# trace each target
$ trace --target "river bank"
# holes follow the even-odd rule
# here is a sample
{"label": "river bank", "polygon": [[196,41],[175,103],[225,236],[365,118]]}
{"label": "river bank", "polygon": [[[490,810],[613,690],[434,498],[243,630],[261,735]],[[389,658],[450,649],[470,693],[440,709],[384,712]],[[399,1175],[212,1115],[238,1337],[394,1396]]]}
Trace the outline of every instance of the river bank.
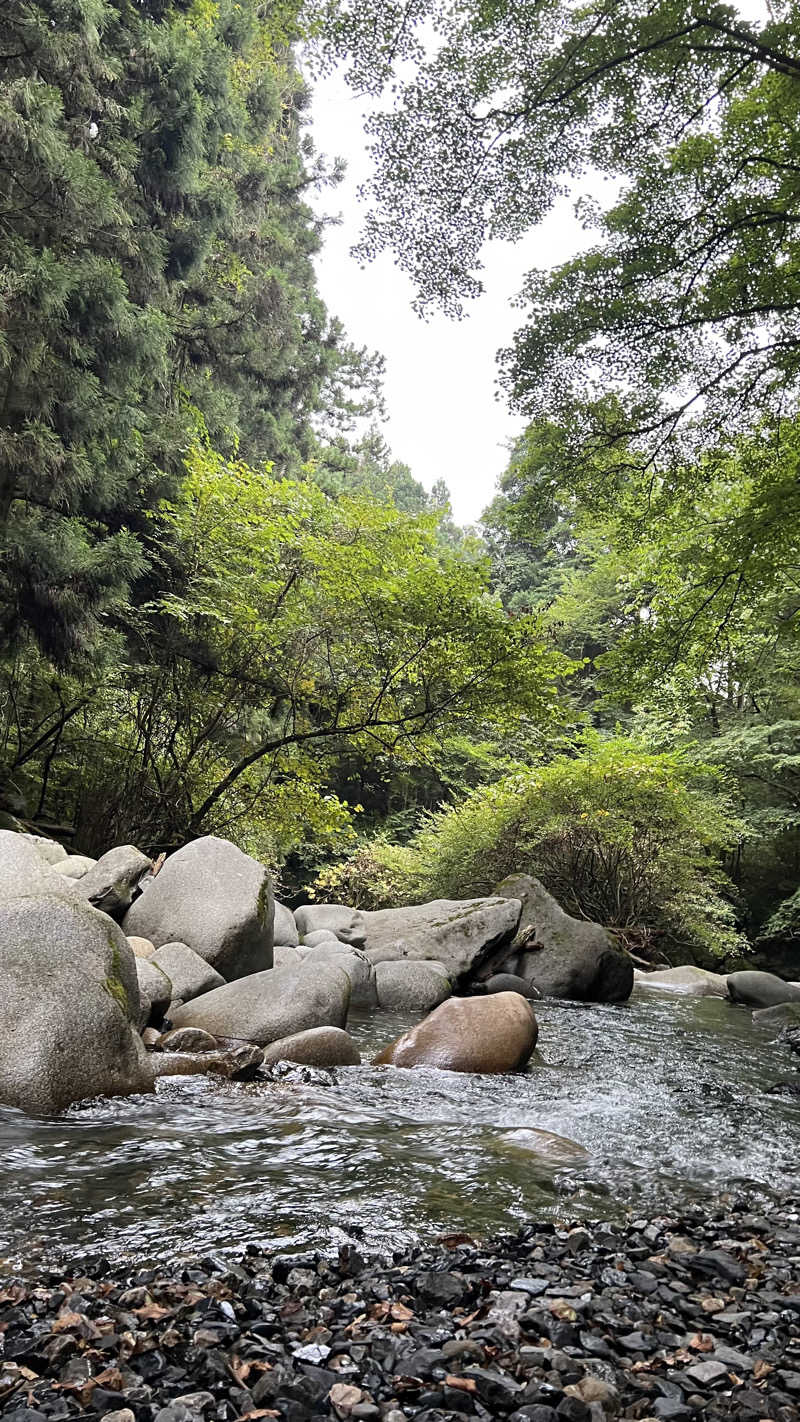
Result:
{"label": "river bank", "polygon": [[110,1422],[222,1422],[266,1416],[300,1422],[315,1416],[361,1419],[365,1422],[505,1417],[534,1422],[598,1422],[617,1416],[683,1421],[715,1417],[792,1422],[800,1416],[800,1196],[794,1195],[755,1213],[743,1197],[715,1210],[700,1208],[631,1223],[531,1224],[482,1244],[457,1233],[427,1246],[366,1256],[348,1244],[335,1253],[273,1254],[252,1247],[235,1261],[212,1256],[173,1260],[168,1267],[114,1266],[101,1257],[41,1272],[37,1280],[7,1280],[0,1295],[4,1357],[0,1370],[0,1414],[19,1422],[102,1415]]}

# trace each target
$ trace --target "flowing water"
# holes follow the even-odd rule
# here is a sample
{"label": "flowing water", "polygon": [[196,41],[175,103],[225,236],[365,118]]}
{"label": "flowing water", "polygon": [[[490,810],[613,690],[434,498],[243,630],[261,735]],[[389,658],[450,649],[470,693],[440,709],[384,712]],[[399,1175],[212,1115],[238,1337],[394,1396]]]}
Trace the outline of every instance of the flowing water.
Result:
{"label": "flowing water", "polygon": [[[98,1254],[165,1260],[191,1252],[238,1250],[250,1242],[287,1249],[355,1240],[384,1249],[446,1232],[484,1233],[535,1217],[599,1217],[666,1209],[748,1188],[765,1197],[795,1185],[800,1155],[800,1100],[769,1095],[767,1087],[795,1076],[796,1059],[746,1012],[723,1001],[642,993],[624,1006],[539,1003],[540,1051],[527,1073],[502,1077],[364,1067],[338,1070],[335,1086],[226,1083],[198,1077],[163,1079],[155,1096],[86,1104],[51,1122],[37,1122],[0,1109],[0,1258],[29,1267],[44,1258]],[[393,1038],[408,1022],[387,1013],[350,1025],[365,1055]],[[578,1144],[583,1152],[551,1138],[552,1134]]]}

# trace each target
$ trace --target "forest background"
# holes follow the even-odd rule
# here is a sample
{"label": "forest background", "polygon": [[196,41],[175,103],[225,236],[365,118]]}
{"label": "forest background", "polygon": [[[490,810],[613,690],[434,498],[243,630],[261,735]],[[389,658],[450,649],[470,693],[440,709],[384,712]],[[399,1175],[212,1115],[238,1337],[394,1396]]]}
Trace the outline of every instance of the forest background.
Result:
{"label": "forest background", "polygon": [[[676,1],[338,0],[8,0],[0,15],[0,779],[4,825],[40,829],[89,854],[129,840],[160,854],[201,833],[224,834],[273,865],[287,894],[323,895],[366,906],[486,893],[508,872],[535,872],[570,912],[602,920],[638,955],[653,960],[735,960],[755,949],[772,968],[800,976],[800,710],[798,706],[800,587],[800,246],[800,5],[774,2],[759,23],[730,5]],[[326,228],[309,199],[340,175],[310,142],[306,72],[342,64],[353,89],[381,100],[369,125],[375,165],[360,256],[389,249],[427,307],[459,314],[478,291],[484,241],[521,238],[587,173],[614,178],[614,205],[578,204],[593,244],[575,259],[528,277],[519,299],[520,331],[499,365],[504,391],[528,423],[478,529],[455,527],[444,482],[428,494],[381,438],[380,356],[355,348],[319,298],[312,265]]]}

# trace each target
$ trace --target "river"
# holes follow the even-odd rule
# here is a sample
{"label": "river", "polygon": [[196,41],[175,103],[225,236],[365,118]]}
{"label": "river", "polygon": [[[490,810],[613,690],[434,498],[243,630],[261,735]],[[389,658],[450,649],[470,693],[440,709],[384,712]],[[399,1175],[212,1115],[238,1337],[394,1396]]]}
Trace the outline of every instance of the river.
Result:
{"label": "river", "polygon": [[[642,992],[622,1007],[539,1002],[540,1050],[527,1073],[501,1077],[364,1067],[339,1069],[335,1086],[223,1082],[198,1077],[162,1079],[154,1096],[85,1104],[50,1122],[32,1121],[13,1111],[0,1110],[0,1262],[29,1269],[48,1259],[98,1254],[168,1261],[188,1253],[239,1250],[248,1242],[279,1248],[332,1245],[349,1240],[385,1249],[454,1230],[477,1234],[516,1224],[525,1217],[616,1217],[716,1200],[725,1191],[753,1190],[765,1199],[796,1184],[800,1147],[800,1100],[769,1095],[767,1087],[795,1073],[796,1060],[769,1030],[754,1026],[749,1012],[717,999],[692,999]],[[365,1055],[396,1036],[409,1023],[388,1013],[350,1023]],[[585,1156],[553,1141],[543,1131],[583,1146]]]}

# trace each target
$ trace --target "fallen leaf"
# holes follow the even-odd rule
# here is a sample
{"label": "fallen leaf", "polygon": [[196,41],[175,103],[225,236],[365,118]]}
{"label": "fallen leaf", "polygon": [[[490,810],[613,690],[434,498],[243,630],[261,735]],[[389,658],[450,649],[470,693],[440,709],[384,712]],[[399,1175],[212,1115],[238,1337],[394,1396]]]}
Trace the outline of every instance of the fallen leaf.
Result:
{"label": "fallen leaf", "polygon": [[475,1393],[477,1389],[477,1384],[473,1378],[466,1378],[453,1375],[446,1375],[444,1381],[445,1385],[456,1390],[468,1393]]}
{"label": "fallen leaf", "polygon": [[58,1333],[79,1327],[83,1320],[83,1316],[77,1313],[71,1312],[66,1312],[59,1315],[51,1326],[51,1332]]}
{"label": "fallen leaf", "polygon": [[148,1320],[155,1321],[171,1315],[175,1311],[154,1303],[150,1303],[142,1307],[133,1310],[134,1315],[143,1320]]}
{"label": "fallen leaf", "polygon": [[399,1302],[392,1304],[389,1312],[393,1320],[398,1321],[407,1321],[414,1318],[413,1310]]}
{"label": "fallen leaf", "polygon": [[688,1345],[690,1349],[699,1352],[710,1352],[714,1350],[715,1344],[715,1340],[709,1335],[698,1333],[693,1336]]}

